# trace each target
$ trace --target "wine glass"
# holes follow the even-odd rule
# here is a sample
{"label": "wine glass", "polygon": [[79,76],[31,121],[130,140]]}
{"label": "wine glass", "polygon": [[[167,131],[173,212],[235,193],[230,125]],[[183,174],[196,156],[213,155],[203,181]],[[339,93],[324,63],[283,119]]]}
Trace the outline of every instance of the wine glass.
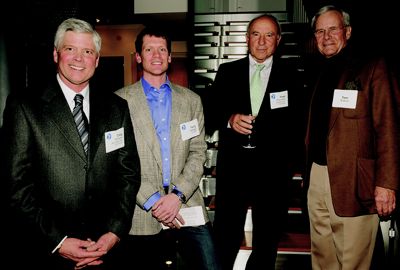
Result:
{"label": "wine glass", "polygon": [[[254,128],[255,121],[255,117],[252,122],[253,127],[252,129],[252,133],[247,135],[246,134],[246,139],[244,144],[242,146],[243,148],[248,149],[252,149],[256,148],[255,137],[255,126]],[[248,115],[252,116],[252,114],[250,114]]]}

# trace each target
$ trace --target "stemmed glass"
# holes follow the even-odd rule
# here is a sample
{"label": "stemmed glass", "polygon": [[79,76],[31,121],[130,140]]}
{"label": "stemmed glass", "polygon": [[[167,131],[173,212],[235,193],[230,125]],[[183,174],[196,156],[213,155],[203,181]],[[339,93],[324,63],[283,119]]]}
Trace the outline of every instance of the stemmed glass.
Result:
{"label": "stemmed glass", "polygon": [[[242,145],[243,148],[248,149],[252,149],[256,148],[255,137],[255,125],[254,127],[255,121],[255,117],[252,122],[253,127],[252,129],[252,133],[247,135],[246,137],[247,137],[246,141],[245,141],[244,145]],[[252,116],[252,114],[248,114],[251,116]]]}

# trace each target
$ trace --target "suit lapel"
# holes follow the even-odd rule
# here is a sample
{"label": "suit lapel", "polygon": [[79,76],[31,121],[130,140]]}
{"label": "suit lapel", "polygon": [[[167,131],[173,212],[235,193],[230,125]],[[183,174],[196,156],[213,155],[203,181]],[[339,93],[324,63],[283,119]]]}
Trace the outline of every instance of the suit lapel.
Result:
{"label": "suit lapel", "polygon": [[[340,76],[336,89],[345,89],[345,83],[348,81],[353,81],[355,76],[354,71],[354,67],[351,66],[347,69],[345,69],[344,73]],[[339,108],[333,107],[331,109],[331,114],[329,124],[329,126],[328,135],[334,126],[338,117],[339,116],[341,111],[343,111],[343,108]]]}
{"label": "suit lapel", "polygon": [[128,93],[128,98],[129,106],[132,110],[135,132],[140,132],[144,141],[147,145],[161,169],[162,165],[160,147],[156,132],[154,127],[153,122],[150,111],[145,94],[140,81],[134,85],[134,89]]}
{"label": "suit lapel", "polygon": [[172,155],[170,156],[174,156],[173,153],[176,148],[176,147],[181,139],[180,128],[180,124],[182,124],[183,118],[182,118],[187,111],[187,110],[184,109],[185,103],[186,105],[187,100],[184,100],[184,98],[179,88],[175,88],[173,84],[171,84],[172,94],[172,101],[171,124],[170,130],[171,134],[170,136],[171,140],[171,151]]}
{"label": "suit lapel", "polygon": [[240,68],[237,69],[239,73],[237,77],[237,78],[241,78],[237,80],[237,85],[236,85],[238,89],[243,89],[243,90],[239,98],[238,104],[242,104],[244,113],[249,114],[251,113],[250,83],[249,70],[249,58],[248,56],[244,58],[242,59],[244,60],[239,60],[238,64],[240,64]]}
{"label": "suit lapel", "polygon": [[101,94],[99,89],[93,89],[91,86],[90,91],[90,118],[89,123],[90,121],[89,127],[90,125],[89,134],[89,150],[88,154],[89,156],[89,160],[93,160],[96,153],[103,138],[105,132],[108,125],[111,114],[109,110],[109,106],[106,104],[108,99]]}
{"label": "suit lapel", "polygon": [[44,105],[43,109],[45,114],[47,114],[56,127],[64,137],[68,143],[72,146],[82,159],[86,160],[86,158],[82,144],[78,133],[76,127],[73,117],[67,102],[58,84],[54,84],[56,85],[46,89],[42,97],[43,102],[44,100]]}
{"label": "suit lapel", "polygon": [[278,62],[279,60],[275,57],[274,57],[271,69],[271,71],[266,89],[257,118],[259,120],[264,116],[268,114],[271,109],[270,104],[270,93],[276,92],[279,91],[283,91],[281,84],[283,80],[281,76],[281,74],[285,74],[287,73],[280,71],[280,66]]}

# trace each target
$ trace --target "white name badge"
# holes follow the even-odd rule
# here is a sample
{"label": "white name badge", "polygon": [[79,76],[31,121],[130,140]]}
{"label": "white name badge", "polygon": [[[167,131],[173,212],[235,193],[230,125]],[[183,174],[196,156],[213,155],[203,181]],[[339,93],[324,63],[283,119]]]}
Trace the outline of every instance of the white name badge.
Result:
{"label": "white name badge", "polygon": [[347,90],[335,89],[333,98],[332,107],[341,108],[355,109],[356,107],[358,92],[357,90]]}
{"label": "white name badge", "polygon": [[284,107],[288,107],[288,92],[286,89],[285,91],[270,93],[270,103],[271,109],[275,109]]}
{"label": "white name badge", "polygon": [[125,146],[124,139],[124,129],[122,126],[121,128],[116,130],[112,131],[105,132],[105,141],[106,153],[108,153],[116,150]]}
{"label": "white name badge", "polygon": [[200,133],[197,119],[194,119],[194,120],[184,123],[180,124],[181,136],[183,141],[184,141],[199,135]]}

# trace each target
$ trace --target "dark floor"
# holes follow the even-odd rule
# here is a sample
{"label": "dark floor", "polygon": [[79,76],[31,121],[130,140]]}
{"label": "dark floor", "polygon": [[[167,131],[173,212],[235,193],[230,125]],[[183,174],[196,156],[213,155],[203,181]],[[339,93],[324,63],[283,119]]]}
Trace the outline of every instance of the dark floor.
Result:
{"label": "dark floor", "polygon": [[311,260],[310,255],[288,254],[278,254],[277,260],[276,263],[275,270],[311,270]]}

